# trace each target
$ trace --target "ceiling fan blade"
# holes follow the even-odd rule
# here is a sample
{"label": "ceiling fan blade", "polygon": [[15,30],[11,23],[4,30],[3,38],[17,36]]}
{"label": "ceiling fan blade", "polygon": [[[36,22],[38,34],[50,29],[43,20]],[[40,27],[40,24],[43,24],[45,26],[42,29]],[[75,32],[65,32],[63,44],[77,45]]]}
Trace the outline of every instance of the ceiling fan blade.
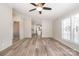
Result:
{"label": "ceiling fan blade", "polygon": [[41,3],[43,7],[45,4],[45,3]]}
{"label": "ceiling fan blade", "polygon": [[36,8],[29,10],[29,12],[36,10]]}
{"label": "ceiling fan blade", "polygon": [[29,3],[32,4],[34,6],[38,6],[34,3]]}
{"label": "ceiling fan blade", "polygon": [[42,14],[42,11],[39,11],[39,14]]}
{"label": "ceiling fan blade", "polygon": [[47,7],[43,7],[44,10],[52,10],[52,8]]}

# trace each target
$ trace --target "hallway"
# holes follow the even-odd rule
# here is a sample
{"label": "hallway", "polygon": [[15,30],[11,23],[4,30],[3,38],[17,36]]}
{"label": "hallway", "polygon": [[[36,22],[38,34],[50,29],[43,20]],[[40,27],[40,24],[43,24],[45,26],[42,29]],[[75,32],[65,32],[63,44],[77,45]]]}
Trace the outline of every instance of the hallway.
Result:
{"label": "hallway", "polygon": [[34,39],[28,39],[20,40],[14,44],[8,52],[8,53],[5,54],[8,56],[78,56],[79,54],[79,53],[75,51],[70,48],[69,48],[66,46],[53,39],[38,39],[32,38]]}

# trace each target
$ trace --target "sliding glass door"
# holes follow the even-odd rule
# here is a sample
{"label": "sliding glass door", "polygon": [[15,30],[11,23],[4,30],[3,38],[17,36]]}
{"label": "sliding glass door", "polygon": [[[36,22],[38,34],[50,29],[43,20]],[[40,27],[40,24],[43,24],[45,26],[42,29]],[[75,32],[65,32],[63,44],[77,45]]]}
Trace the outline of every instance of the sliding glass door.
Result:
{"label": "sliding glass door", "polygon": [[70,40],[70,33],[71,35],[70,28],[70,18],[65,18],[67,19],[62,20],[62,38],[66,40]]}
{"label": "sliding glass door", "polygon": [[73,31],[73,41],[78,44],[79,44],[79,15],[77,18],[77,14],[76,16],[73,16],[72,19]]}
{"label": "sliding glass door", "polygon": [[69,17],[63,20],[62,21],[62,39],[66,40],[70,40],[71,42],[75,42],[73,43],[79,44],[79,15],[76,15]]}

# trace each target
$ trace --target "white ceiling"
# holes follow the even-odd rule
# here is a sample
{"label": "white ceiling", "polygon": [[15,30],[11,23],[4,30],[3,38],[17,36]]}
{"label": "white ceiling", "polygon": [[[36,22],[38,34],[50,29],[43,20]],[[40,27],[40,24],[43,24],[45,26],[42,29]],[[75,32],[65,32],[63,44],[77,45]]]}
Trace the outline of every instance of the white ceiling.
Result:
{"label": "white ceiling", "polygon": [[55,19],[61,16],[66,15],[75,11],[75,10],[79,9],[79,4],[77,3],[47,3],[43,6],[47,6],[52,8],[52,10],[51,11],[47,10],[43,10],[42,14],[40,15],[37,10],[36,10],[32,12],[28,12],[29,10],[35,8],[34,6],[29,3],[10,3],[7,5],[9,5],[16,10],[23,14],[24,14],[32,16],[33,19]]}

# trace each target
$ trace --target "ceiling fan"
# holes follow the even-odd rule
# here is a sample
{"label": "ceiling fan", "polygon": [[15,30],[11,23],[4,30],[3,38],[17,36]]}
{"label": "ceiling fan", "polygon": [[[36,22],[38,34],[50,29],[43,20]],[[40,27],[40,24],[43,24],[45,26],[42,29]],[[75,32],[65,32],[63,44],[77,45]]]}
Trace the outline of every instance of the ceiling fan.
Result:
{"label": "ceiling fan", "polygon": [[53,9],[49,7],[45,7],[43,6],[47,3],[40,3],[34,4],[36,3],[29,3],[31,4],[36,7],[36,8],[29,10],[29,12],[37,10],[39,11],[39,14],[42,14],[42,10],[51,10]]}

